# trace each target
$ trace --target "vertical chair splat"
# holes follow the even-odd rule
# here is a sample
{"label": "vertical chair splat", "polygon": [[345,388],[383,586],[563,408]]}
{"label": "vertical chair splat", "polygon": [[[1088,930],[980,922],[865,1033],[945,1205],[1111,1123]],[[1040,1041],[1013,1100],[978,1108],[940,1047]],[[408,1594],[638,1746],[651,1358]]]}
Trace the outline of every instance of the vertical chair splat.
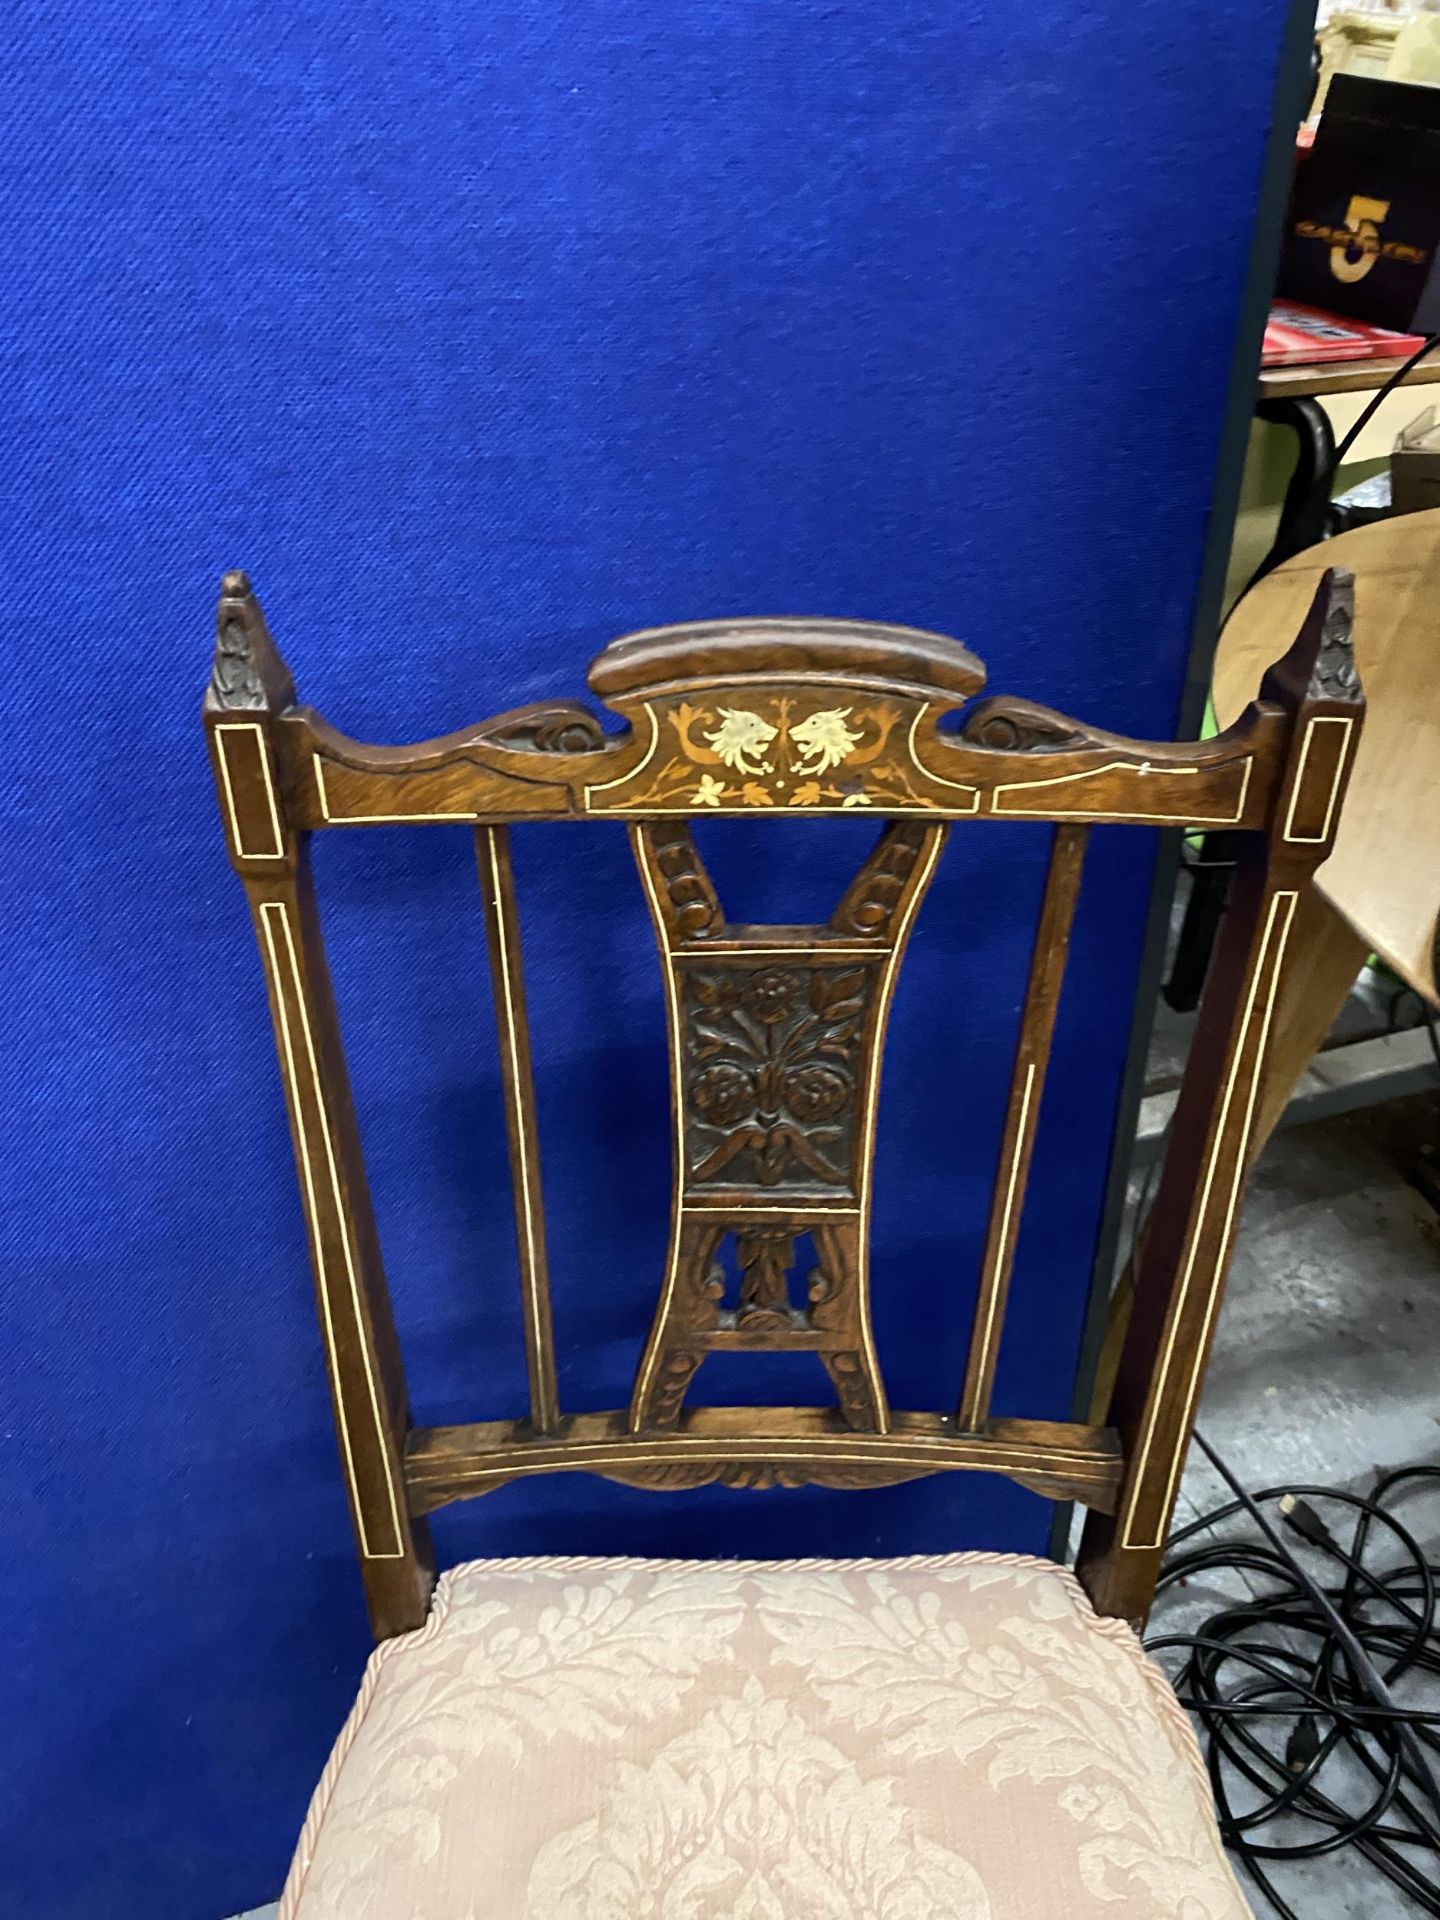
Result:
{"label": "vertical chair splat", "polygon": [[1055,828],[1047,876],[1038,919],[995,1186],[992,1197],[964,1383],[956,1421],[962,1431],[978,1431],[988,1418],[1014,1256],[1040,1108],[1052,1044],[1070,936],[1090,829],[1085,824],[1063,823]]}
{"label": "vertical chair splat", "polygon": [[508,828],[491,825],[476,829],[476,853],[487,928],[514,1199],[532,1429],[541,1434],[554,1434],[560,1420],[533,1075],[521,945]]}
{"label": "vertical chair splat", "polygon": [[[906,821],[887,826],[825,927],[729,928],[686,823],[667,821],[630,829],[660,948],[669,1023],[675,1156],[671,1238],[662,1293],[631,1396],[631,1431],[674,1429],[688,1384],[707,1353],[726,1348],[814,1351],[832,1380],[842,1423],[851,1430],[887,1433],[891,1419],[870,1326],[868,1258],[871,1172],[881,1053],[897,969],[947,829]],[[790,1298],[788,1277],[798,1239],[808,1233],[817,1251],[803,1303]],[[738,1306],[725,1307],[725,1273],[716,1256],[733,1233],[742,1276]]]}

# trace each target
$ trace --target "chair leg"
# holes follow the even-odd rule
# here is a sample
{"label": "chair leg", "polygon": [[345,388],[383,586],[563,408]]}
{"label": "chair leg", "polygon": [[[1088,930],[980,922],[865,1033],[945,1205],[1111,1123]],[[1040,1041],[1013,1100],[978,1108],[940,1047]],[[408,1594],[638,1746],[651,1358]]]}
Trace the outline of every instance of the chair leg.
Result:
{"label": "chair leg", "polygon": [[[1276,988],[1260,1079],[1256,1114],[1247,1160],[1252,1167],[1283,1113],[1305,1069],[1330,1032],[1364,963],[1369,948],[1313,887],[1303,891],[1297,904],[1294,931]],[[1092,1595],[1100,1611],[1116,1612],[1138,1624],[1148,1611],[1162,1556],[1160,1550],[1150,1555],[1126,1555],[1124,1568],[1096,1562]],[[1098,1424],[1105,1421],[1131,1316],[1134,1267],[1144,1245],[1145,1225],[1141,1222],[1134,1249],[1112,1292],[1106,1332],[1091,1398],[1091,1420]],[[1086,1530],[1099,1537],[1104,1524]]]}

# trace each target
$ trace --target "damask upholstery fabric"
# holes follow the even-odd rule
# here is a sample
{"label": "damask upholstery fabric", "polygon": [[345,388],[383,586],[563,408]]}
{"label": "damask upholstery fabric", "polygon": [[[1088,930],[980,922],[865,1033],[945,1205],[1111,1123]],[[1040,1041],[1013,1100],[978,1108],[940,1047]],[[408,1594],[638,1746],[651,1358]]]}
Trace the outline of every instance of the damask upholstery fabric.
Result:
{"label": "damask upholstery fabric", "polygon": [[280,1908],[280,1920],[1076,1920],[1245,1920],[1249,1912],[1221,1849],[1201,1760],[1182,1710],[1126,1625],[1096,1617],[1071,1575],[1049,1562],[1016,1556],[966,1555],[889,1561],[671,1562],[583,1559],[476,1562],[445,1575],[425,1628],[379,1648],[315,1797]]}

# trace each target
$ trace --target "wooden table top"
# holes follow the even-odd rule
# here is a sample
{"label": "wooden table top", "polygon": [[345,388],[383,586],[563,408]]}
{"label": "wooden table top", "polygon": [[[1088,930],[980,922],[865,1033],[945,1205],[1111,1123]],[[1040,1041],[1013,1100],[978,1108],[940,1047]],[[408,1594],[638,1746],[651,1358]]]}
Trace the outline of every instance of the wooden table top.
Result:
{"label": "wooden table top", "polygon": [[[1269,400],[1377,390],[1406,362],[1402,358],[1307,364],[1262,368],[1259,376],[1258,399]],[[1440,382],[1440,347],[1411,372],[1404,383],[1406,387]]]}
{"label": "wooden table top", "polygon": [[1440,911],[1440,508],[1359,527],[1301,553],[1268,576],[1237,606],[1221,638],[1213,672],[1213,697],[1218,721],[1226,726],[1256,693],[1263,668],[1285,651],[1298,630],[1321,573],[1331,565],[1349,567],[1355,575],[1355,655],[1367,698],[1366,717],[1334,850],[1317,875],[1316,886],[1360,937],[1428,1001],[1439,1004],[1433,945]]}

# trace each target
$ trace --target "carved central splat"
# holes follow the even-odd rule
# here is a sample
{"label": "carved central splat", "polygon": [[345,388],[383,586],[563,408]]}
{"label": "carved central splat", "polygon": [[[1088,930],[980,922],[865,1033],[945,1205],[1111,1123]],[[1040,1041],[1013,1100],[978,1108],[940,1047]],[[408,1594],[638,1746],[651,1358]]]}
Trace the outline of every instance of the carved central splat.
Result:
{"label": "carved central splat", "polygon": [[[708,1352],[812,1350],[831,1375],[844,1424],[859,1430],[888,1431],[889,1415],[871,1333],[868,1294],[869,1193],[880,1060],[895,977],[910,926],[940,852],[945,828],[907,821],[887,827],[825,927],[730,927],[686,823],[667,822],[631,830],[659,939],[671,1020],[672,1083],[675,1089],[677,1195],[665,1285],[636,1381],[630,1420],[635,1431],[675,1427],[689,1382]],[[814,1266],[799,1277],[802,1299],[791,1292],[797,1240],[808,1234],[815,1250]],[[724,1253],[731,1242],[740,1279],[738,1304],[727,1309]]]}
{"label": "carved central splat", "polygon": [[848,962],[831,967],[685,968],[682,974],[687,1173],[691,1186],[720,1182],[780,1188],[841,1184],[852,1178],[857,1077],[862,1065],[862,1032],[873,995],[875,969]]}

